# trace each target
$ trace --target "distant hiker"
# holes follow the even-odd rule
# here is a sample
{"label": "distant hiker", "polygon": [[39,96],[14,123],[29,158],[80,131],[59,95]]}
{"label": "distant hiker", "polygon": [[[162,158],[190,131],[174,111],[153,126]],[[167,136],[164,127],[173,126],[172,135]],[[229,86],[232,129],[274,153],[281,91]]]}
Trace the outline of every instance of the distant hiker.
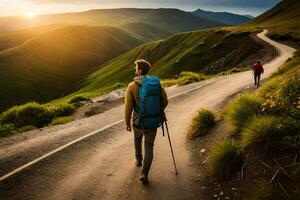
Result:
{"label": "distant hiker", "polygon": [[259,87],[261,74],[265,73],[264,72],[264,70],[263,66],[260,61],[257,61],[254,65],[252,71],[253,69],[254,80],[255,86],[258,87]]}
{"label": "distant hiker", "polygon": [[[153,147],[157,131],[157,128],[161,125],[165,118],[164,110],[168,104],[167,96],[165,90],[161,87],[160,80],[156,77],[150,77],[145,75],[150,71],[151,64],[147,61],[142,59],[135,61],[136,68],[134,81],[129,84],[127,90],[125,100],[125,119],[128,131],[132,132],[131,119],[131,115],[133,124],[134,138],[135,155],[136,161],[135,165],[139,167],[143,166],[142,169],[140,179],[143,183],[148,183],[148,176],[151,165],[153,158]],[[143,161],[142,148],[142,139],[145,135],[144,144],[144,159]]]}

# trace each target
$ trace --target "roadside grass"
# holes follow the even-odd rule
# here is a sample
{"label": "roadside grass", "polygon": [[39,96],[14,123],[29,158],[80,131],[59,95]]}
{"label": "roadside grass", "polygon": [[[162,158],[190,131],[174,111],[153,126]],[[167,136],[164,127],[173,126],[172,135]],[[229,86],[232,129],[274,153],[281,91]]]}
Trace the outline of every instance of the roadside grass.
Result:
{"label": "roadside grass", "polygon": [[193,118],[192,122],[188,131],[188,137],[191,139],[193,139],[200,136],[204,134],[211,128],[216,124],[216,119],[215,114],[211,111],[207,109],[203,109],[203,108],[197,111],[197,115]]}
{"label": "roadside grass", "polygon": [[15,130],[17,131],[15,132],[19,133],[28,131],[36,129],[38,127],[36,127],[32,125],[26,125],[24,126]]}
{"label": "roadside grass", "polygon": [[260,97],[265,98],[268,93],[276,91],[279,87],[280,86],[280,82],[283,80],[279,78],[275,78],[273,79],[272,79],[262,85],[259,89],[259,90],[256,91],[256,94]]}
{"label": "roadside grass", "polygon": [[209,76],[207,76],[201,73],[199,73],[188,71],[184,71],[180,73],[177,78],[169,79],[162,80],[162,84],[164,87],[168,87],[173,85],[177,85],[181,86],[189,84],[196,82],[198,82],[209,78]]}
{"label": "roadside grass", "polygon": [[65,124],[74,120],[72,117],[68,116],[64,117],[58,117],[53,119],[50,124],[52,126],[63,124]]}
{"label": "roadside grass", "polygon": [[4,137],[13,133],[14,129],[14,128],[13,124],[5,124],[1,125],[0,123],[0,137]]}
{"label": "roadside grass", "polygon": [[232,102],[230,103],[226,117],[227,120],[231,126],[232,132],[235,133],[241,131],[253,116],[261,114],[261,106],[263,102],[263,99],[257,96],[249,94],[246,93],[241,96],[237,98]]}
{"label": "roadside grass", "polygon": [[235,141],[230,139],[222,139],[224,140],[217,141],[213,146],[209,152],[209,165],[211,173],[218,179],[221,180],[227,180],[231,178],[233,174],[240,170],[243,164],[244,157],[242,152]]}
{"label": "roadside grass", "polygon": [[87,97],[81,95],[78,95],[74,96],[74,97],[70,99],[68,103],[74,105],[76,107],[80,106],[82,103],[83,102],[85,102],[91,100]]}
{"label": "roadside grass", "polygon": [[42,105],[35,102],[30,102],[23,105],[13,107],[0,114],[0,136],[6,136],[13,133],[19,132],[23,132],[31,130],[37,128],[41,128],[50,125],[66,123],[72,120],[72,118],[67,116],[69,116],[73,114],[75,110],[75,106],[68,104],[61,104],[53,106],[46,105]]}
{"label": "roadside grass", "polygon": [[267,150],[271,142],[271,137],[276,137],[279,131],[279,127],[277,126],[281,123],[278,122],[280,121],[277,117],[269,116],[253,116],[249,121],[246,126],[242,131],[241,135],[240,144],[242,148],[246,148],[254,145],[263,147]]}
{"label": "roadside grass", "polygon": [[0,119],[0,123],[3,124],[13,124],[15,128],[20,128],[24,126],[31,125],[39,128],[44,126],[50,123],[53,117],[53,113],[49,110],[43,106],[35,102],[31,102],[20,106],[16,106],[9,109],[1,114]]}
{"label": "roadside grass", "polygon": [[59,105],[54,106],[48,108],[54,113],[55,117],[60,117],[72,115],[75,111],[76,110],[75,106],[74,106],[70,104],[61,104]]}

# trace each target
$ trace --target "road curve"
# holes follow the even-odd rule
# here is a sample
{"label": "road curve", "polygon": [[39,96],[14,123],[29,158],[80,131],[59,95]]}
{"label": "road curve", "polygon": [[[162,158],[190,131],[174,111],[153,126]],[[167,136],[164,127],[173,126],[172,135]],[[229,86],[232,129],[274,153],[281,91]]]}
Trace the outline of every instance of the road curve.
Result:
{"label": "road curve", "polygon": [[[134,166],[133,134],[125,131],[124,123],[118,123],[67,147],[12,175],[0,182],[0,197],[7,200],[26,199],[34,200],[45,199],[57,200],[82,199],[186,199],[201,199],[201,192],[195,179],[198,175],[196,170],[191,164],[189,154],[185,145],[186,130],[197,109],[203,107],[216,110],[227,97],[252,85],[252,76],[250,71],[215,78],[202,82],[192,84],[182,87],[172,87],[167,90],[169,96],[177,95],[172,98],[166,112],[169,120],[169,126],[178,166],[179,176],[175,176],[167,139],[162,137],[159,130],[155,145],[155,156],[150,175],[151,184],[147,186],[141,185],[138,180],[139,169]],[[76,121],[69,124],[30,133],[28,136],[10,138],[5,142],[0,143],[0,178],[19,167],[56,149],[103,127],[123,119],[123,105],[96,116]],[[289,58],[293,56],[295,49],[271,40],[265,36],[266,32],[258,33],[258,37],[272,45],[278,50],[278,56],[270,62],[265,65],[265,73],[263,78],[269,77],[277,67],[281,65]]]}

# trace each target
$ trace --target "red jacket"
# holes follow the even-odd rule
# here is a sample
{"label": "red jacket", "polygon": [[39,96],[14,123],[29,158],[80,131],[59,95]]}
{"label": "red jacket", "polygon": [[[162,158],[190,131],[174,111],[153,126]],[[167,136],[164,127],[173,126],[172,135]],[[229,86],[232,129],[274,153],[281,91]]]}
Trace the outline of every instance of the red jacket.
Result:
{"label": "red jacket", "polygon": [[264,73],[264,69],[262,64],[260,64],[256,63],[253,67],[253,71],[256,73]]}

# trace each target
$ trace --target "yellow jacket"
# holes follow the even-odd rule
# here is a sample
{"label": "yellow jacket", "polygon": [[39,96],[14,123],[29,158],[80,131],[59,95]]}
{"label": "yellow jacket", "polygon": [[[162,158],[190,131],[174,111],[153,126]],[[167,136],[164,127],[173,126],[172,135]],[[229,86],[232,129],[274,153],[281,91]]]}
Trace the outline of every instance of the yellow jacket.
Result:
{"label": "yellow jacket", "polygon": [[[137,125],[137,114],[134,112],[133,111],[135,105],[139,104],[139,88],[142,84],[142,80],[140,77],[136,77],[133,82],[129,83],[128,87],[127,88],[125,99],[125,117],[126,125],[129,126],[131,125],[131,116],[133,120],[133,124]],[[162,100],[163,108],[165,109],[167,106],[168,105],[168,101],[166,93],[163,87],[162,89]],[[133,112],[133,116],[132,114]]]}

